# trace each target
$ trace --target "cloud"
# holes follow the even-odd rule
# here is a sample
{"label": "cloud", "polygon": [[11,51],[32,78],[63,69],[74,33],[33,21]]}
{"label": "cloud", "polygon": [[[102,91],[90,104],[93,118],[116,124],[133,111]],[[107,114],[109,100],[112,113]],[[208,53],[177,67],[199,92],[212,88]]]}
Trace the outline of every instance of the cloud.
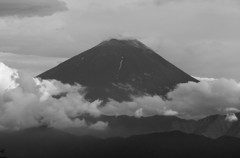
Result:
{"label": "cloud", "polygon": [[143,117],[143,109],[141,108],[135,111],[135,117],[139,118]]}
{"label": "cloud", "polygon": [[107,128],[108,124],[108,123],[100,121],[97,122],[97,123],[90,125],[91,130],[92,129],[99,130],[105,130]]}
{"label": "cloud", "polygon": [[200,81],[212,81],[217,80],[215,78],[211,78],[203,77],[198,77],[192,76],[195,78]]}
{"label": "cloud", "polygon": [[210,115],[219,114],[231,114],[231,119],[233,113],[239,112],[240,108],[240,83],[232,79],[221,79],[209,80],[203,79],[199,83],[191,82],[178,85],[176,89],[168,93],[168,100],[164,100],[158,96],[153,96],[133,97],[133,101],[129,102],[123,102],[121,103],[114,101],[109,102],[107,106],[101,109],[102,113],[110,115],[126,115],[139,117],[140,116],[163,115],[171,116],[174,115],[182,118],[189,119],[198,119],[203,118]]}
{"label": "cloud", "polygon": [[218,114],[226,114],[226,109],[233,108],[240,109],[240,84],[234,80],[230,79],[216,79],[218,80],[207,81],[207,80],[196,83],[190,82],[185,84],[181,84],[173,91],[168,94],[170,100],[165,102],[167,106],[178,112],[180,117],[189,118],[201,118],[209,115]]}
{"label": "cloud", "polygon": [[47,16],[54,14],[54,13],[67,10],[66,4],[64,2],[57,0],[13,0],[0,0],[0,17],[6,17],[11,16],[22,17]]}
{"label": "cloud", "polygon": [[168,116],[174,116],[178,115],[178,112],[176,111],[174,111],[170,109],[171,110],[168,110],[164,111],[163,115]]}
{"label": "cloud", "polygon": [[153,115],[176,115],[179,113],[168,107],[167,107],[165,102],[161,97],[157,96],[144,96],[142,97],[133,97],[133,101],[129,102],[122,102],[120,103],[116,101],[112,100],[104,107],[101,108],[102,113],[108,115],[126,115],[130,116],[141,117],[145,116],[145,117]]}
{"label": "cloud", "polygon": [[231,114],[227,114],[225,120],[230,122],[234,122],[238,121],[238,120],[237,116],[233,113]]}
{"label": "cloud", "polygon": [[4,93],[5,90],[15,88],[16,86],[14,80],[15,80],[19,77],[17,71],[18,70],[12,69],[6,66],[2,63],[0,63],[0,68],[1,66],[0,72],[1,76],[0,74],[0,82],[1,80],[0,87],[0,94]]}
{"label": "cloud", "polygon": [[[18,130],[33,127],[45,125],[56,128],[64,129],[65,128],[71,128],[84,127],[97,130],[103,130],[108,127],[108,123],[99,121],[94,124],[89,123],[83,119],[78,119],[79,116],[88,114],[94,117],[98,117],[101,115],[127,115],[139,118],[155,115],[176,116],[186,119],[198,119],[215,114],[227,114],[226,121],[236,121],[235,113],[240,111],[240,83],[232,79],[207,79],[205,78],[198,83],[192,82],[177,85],[176,89],[167,94],[168,100],[163,99],[159,96],[153,96],[133,97],[133,101],[127,102],[127,101],[119,103],[119,102],[112,100],[104,106],[100,106],[102,101],[98,100],[90,102],[84,99],[84,88],[79,85],[72,86],[68,84],[62,84],[61,82],[54,80],[40,80],[29,76],[14,69],[10,68],[2,63],[0,63],[0,129],[13,130]],[[58,97],[60,94],[62,97]]]}
{"label": "cloud", "polygon": [[[18,130],[33,127],[45,125],[52,127],[61,129],[73,127],[88,127],[94,129],[98,129],[102,130],[107,127],[107,123],[103,122],[98,122],[95,124],[90,124],[83,119],[81,120],[77,118],[79,116],[83,114],[88,114],[94,117],[97,117],[101,115],[101,113],[98,108],[102,101],[97,100],[93,102],[89,102],[84,99],[84,95],[80,92],[84,90],[80,85],[72,86],[53,80],[40,80],[36,78],[33,78],[25,74],[21,73],[14,69],[8,67],[2,63],[0,63],[0,129],[14,130]],[[54,96],[65,93],[66,93],[66,95],[58,99]]]}

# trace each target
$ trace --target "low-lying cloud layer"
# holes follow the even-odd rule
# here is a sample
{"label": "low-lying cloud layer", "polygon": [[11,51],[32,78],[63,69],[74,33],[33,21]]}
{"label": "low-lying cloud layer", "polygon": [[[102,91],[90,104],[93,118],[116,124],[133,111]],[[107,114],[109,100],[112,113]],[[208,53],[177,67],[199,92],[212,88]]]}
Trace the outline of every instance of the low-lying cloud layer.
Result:
{"label": "low-lying cloud layer", "polygon": [[103,115],[129,115],[137,118],[155,115],[176,116],[187,119],[198,119],[215,114],[227,114],[227,119],[230,121],[234,121],[237,119],[234,113],[239,112],[240,106],[240,84],[234,80],[230,79],[207,79],[205,78],[198,83],[192,82],[177,85],[176,89],[167,94],[169,100],[164,100],[159,96],[153,96],[133,97],[133,101],[120,103],[113,100],[108,103],[104,106],[100,106],[102,101],[98,100],[93,102],[89,102],[84,99],[84,87],[78,85],[72,86],[68,84],[62,84],[61,82],[54,80],[42,80],[31,77],[14,69],[8,67],[2,63],[0,63],[0,130],[16,130],[41,126],[46,126],[63,129],[66,128],[83,127],[98,130],[103,130],[107,128],[108,123],[99,121],[94,124],[90,124],[83,119],[79,119],[78,116],[87,114],[96,117]]}
{"label": "low-lying cloud layer", "polygon": [[208,79],[210,80],[205,79],[197,83],[191,82],[178,85],[174,91],[168,93],[169,100],[164,100],[158,96],[154,96],[134,97],[132,102],[127,102],[119,103],[115,101],[111,101],[107,106],[102,109],[102,112],[111,115],[127,115],[139,117],[140,115],[144,116],[157,115],[165,115],[170,116],[175,115],[182,118],[189,119],[197,119],[205,117],[210,115],[217,114],[221,114],[234,113],[239,111],[240,107],[240,84],[234,80],[230,79]]}
{"label": "low-lying cloud layer", "polygon": [[[103,130],[108,124],[103,122],[98,122],[95,124],[88,124],[85,120],[81,120],[76,117],[82,114],[89,114],[97,118],[101,113],[97,108],[101,101],[97,100],[91,103],[85,100],[83,94],[80,93],[84,88],[78,85],[72,86],[53,80],[43,80],[35,79],[25,74],[21,73],[14,69],[8,67],[2,63],[0,63],[0,129],[15,130],[46,125],[52,127],[58,128],[79,127],[86,127]],[[62,94],[67,92],[66,96],[57,99],[54,95]]]}
{"label": "low-lying cloud layer", "polygon": [[0,0],[0,17],[13,16],[20,17],[24,17],[43,16],[48,16],[54,14],[54,13],[67,10],[66,4],[64,2],[57,0]]}

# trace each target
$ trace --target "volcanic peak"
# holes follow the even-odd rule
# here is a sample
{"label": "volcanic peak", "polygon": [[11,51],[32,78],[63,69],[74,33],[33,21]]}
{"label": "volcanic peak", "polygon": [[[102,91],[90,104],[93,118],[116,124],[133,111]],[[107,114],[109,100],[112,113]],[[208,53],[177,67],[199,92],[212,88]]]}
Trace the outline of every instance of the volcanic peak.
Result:
{"label": "volcanic peak", "polygon": [[100,99],[106,101],[110,99],[118,101],[127,101],[131,100],[131,96],[154,95],[165,96],[170,91],[175,88],[176,85],[180,83],[186,83],[189,81],[198,82],[198,81],[175,66],[153,51],[142,43],[137,40],[125,40],[111,39],[101,43],[98,45],[86,51],[81,53],[38,76],[43,79],[55,79],[65,83],[72,84],[77,83],[86,87],[86,94],[85,98],[92,100]]}
{"label": "volcanic peak", "polygon": [[135,39],[113,39],[115,38],[107,40],[106,40],[100,43],[98,46],[129,46],[137,48],[146,49],[151,49],[149,48],[141,42],[139,40]]}

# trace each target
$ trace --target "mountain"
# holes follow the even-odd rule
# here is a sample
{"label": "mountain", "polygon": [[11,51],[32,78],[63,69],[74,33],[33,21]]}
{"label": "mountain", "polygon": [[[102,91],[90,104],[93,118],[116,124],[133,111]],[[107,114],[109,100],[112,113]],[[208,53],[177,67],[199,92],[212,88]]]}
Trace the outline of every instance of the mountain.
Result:
{"label": "mountain", "polygon": [[[122,40],[112,39],[103,42],[92,48],[80,54],[37,76],[43,79],[54,79],[71,84],[78,83],[86,87],[86,98],[90,100],[100,99],[106,102],[109,98],[119,101],[119,102],[131,100],[131,95],[159,95],[163,97],[179,83],[184,83],[190,81],[199,82],[166,60],[139,41],[135,40]],[[213,115],[197,121],[189,120],[185,120],[175,117],[154,116],[137,118],[126,116],[103,116],[96,118],[91,118],[91,116],[78,116],[82,119],[95,123],[98,121],[108,122],[108,128],[106,131],[98,132],[85,129],[68,129],[68,132],[80,135],[88,133],[97,136],[105,137],[116,136],[128,136],[138,134],[153,132],[163,132],[177,130],[185,132],[198,134],[213,138],[217,138],[225,135],[237,137],[240,137],[240,125],[239,118],[240,114],[237,114],[238,121],[227,121],[225,115]]]}
{"label": "mountain", "polygon": [[240,117],[240,113],[235,113],[237,114],[231,114],[237,119],[231,120],[228,119],[229,115],[213,115],[205,118],[198,121],[194,130],[193,133],[198,134],[204,135],[208,137],[215,138],[217,138],[222,136],[226,136],[239,137],[240,139],[240,120],[239,122]]}
{"label": "mountain", "polygon": [[73,84],[78,83],[86,87],[87,92],[85,97],[89,100],[93,100],[100,99],[106,102],[110,98],[120,102],[131,100],[131,95],[139,96],[148,94],[151,95],[159,95],[163,97],[179,83],[185,83],[189,81],[198,82],[197,80],[184,72],[166,60],[139,41],[135,40],[124,40],[112,39],[103,42],[88,50],[75,56],[53,68],[41,74],[37,77],[44,79],[55,79],[65,83]]}
{"label": "mountain", "polygon": [[76,137],[78,136],[71,135],[55,129],[47,128],[35,128],[22,131],[18,131],[9,133],[0,133],[0,145],[6,152],[9,157],[20,158],[67,158],[75,158],[79,157],[84,158],[98,158],[103,157],[107,158],[114,157],[118,158],[126,157],[151,158],[166,157],[170,158],[183,157],[212,157],[210,158],[219,157],[225,157],[227,158],[240,156],[239,149],[240,143],[240,139],[228,137],[222,137],[214,140],[206,137],[192,134],[184,134],[184,133],[175,131],[166,133],[156,133],[132,136],[125,138],[114,138],[102,139],[86,136]]}
{"label": "mountain", "polygon": [[[38,76],[43,79],[54,79],[71,84],[78,83],[86,87],[86,98],[90,100],[101,99],[106,101],[110,98],[121,102],[122,101],[131,100],[131,95],[145,95],[147,94],[164,96],[179,83],[184,83],[189,81],[198,82],[198,81],[167,61],[142,43],[136,40],[122,40],[112,39],[103,42],[96,46],[62,63]],[[213,115],[197,121],[180,119],[176,117],[155,116],[138,118],[126,116],[103,116],[96,118],[92,118],[89,116],[80,116],[88,122],[94,122],[101,121],[108,122],[108,129],[103,132],[99,132],[80,129],[69,129],[69,132],[80,135],[88,133],[102,137],[119,136],[128,136],[138,134],[153,132],[158,132],[178,130],[183,132],[199,134],[213,138],[217,138],[225,135],[237,137],[240,137],[240,124],[238,120],[232,122],[226,120],[226,116],[222,115]],[[240,114],[236,115],[239,119]]]}

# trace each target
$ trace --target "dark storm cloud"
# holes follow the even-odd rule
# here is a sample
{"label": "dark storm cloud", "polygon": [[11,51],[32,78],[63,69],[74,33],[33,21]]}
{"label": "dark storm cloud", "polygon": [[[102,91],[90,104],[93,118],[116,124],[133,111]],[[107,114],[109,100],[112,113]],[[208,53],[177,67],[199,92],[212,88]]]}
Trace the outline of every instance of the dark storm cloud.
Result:
{"label": "dark storm cloud", "polygon": [[43,16],[48,16],[54,14],[54,13],[63,11],[67,10],[66,4],[64,2],[57,0],[0,0],[0,17],[15,16],[20,17],[24,17]]}

